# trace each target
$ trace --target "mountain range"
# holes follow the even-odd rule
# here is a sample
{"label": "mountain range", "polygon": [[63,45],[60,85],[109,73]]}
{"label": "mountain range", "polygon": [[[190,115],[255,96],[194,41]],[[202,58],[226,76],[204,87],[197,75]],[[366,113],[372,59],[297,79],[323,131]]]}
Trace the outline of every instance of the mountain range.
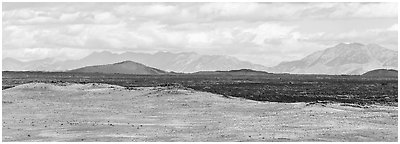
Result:
{"label": "mountain range", "polygon": [[3,59],[3,66],[2,64],[3,71],[6,70],[21,71],[19,70],[42,71],[64,71],[83,67],[88,66],[110,64],[128,60],[136,62],[152,67],[168,71],[181,72],[185,72],[187,73],[192,72],[212,70],[221,70],[244,69],[242,68],[253,69],[266,70],[265,66],[249,63],[251,62],[242,61],[233,57],[218,55],[202,55],[195,53],[180,53],[160,52],[153,54],[128,52],[120,54],[113,53],[106,51],[101,52],[95,52],[81,59],[77,60],[71,60],[56,62],[49,64],[49,60],[26,62],[21,62],[17,60],[9,58]]}
{"label": "mountain range", "polygon": [[370,70],[382,68],[389,69],[397,69],[398,61],[398,55],[397,51],[387,49],[378,45],[374,44],[365,45],[358,43],[342,43],[333,47],[320,51],[315,52],[311,54],[300,60],[293,61],[287,62],[283,62],[276,66],[271,69],[270,68],[271,72],[282,72],[302,74],[353,74],[355,75],[362,74]]}
{"label": "mountain range", "polygon": [[11,58],[7,58],[3,59],[2,70],[23,71],[65,71],[90,66],[111,64],[126,61],[131,61],[143,64],[147,66],[162,70],[169,71],[190,73],[202,71],[225,71],[243,69],[248,69],[271,72],[278,73],[318,74],[361,74],[374,69],[397,69],[398,60],[397,59],[398,55],[397,51],[391,50],[375,44],[364,45],[359,43],[342,43],[324,50],[315,52],[299,60],[283,62],[273,67],[268,67],[240,60],[236,58],[222,55],[202,55],[195,53],[182,53],[160,52],[152,54],[127,52],[120,54],[112,53],[107,51],[99,52],[95,52],[81,59],[77,60],[56,61],[50,58],[26,62],[22,62]]}

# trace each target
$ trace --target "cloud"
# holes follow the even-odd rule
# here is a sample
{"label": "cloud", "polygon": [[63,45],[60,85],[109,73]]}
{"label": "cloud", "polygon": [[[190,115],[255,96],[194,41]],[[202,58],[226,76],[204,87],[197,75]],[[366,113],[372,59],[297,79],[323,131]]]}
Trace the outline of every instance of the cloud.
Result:
{"label": "cloud", "polygon": [[71,22],[75,21],[80,17],[80,13],[78,12],[74,12],[76,13],[66,13],[61,15],[59,19],[60,21],[65,22]]}
{"label": "cloud", "polygon": [[36,32],[31,32],[28,28],[16,26],[5,26],[7,27],[3,27],[3,36],[2,41],[3,39],[3,50],[6,49],[10,49],[22,47],[30,47],[35,44],[36,44],[35,35],[38,33]]}
{"label": "cloud", "polygon": [[[316,51],[320,50],[344,41],[352,41],[366,43],[375,43],[397,49],[397,4],[393,3],[48,3],[41,5],[18,3],[5,3],[7,8],[3,10],[3,56],[17,57],[23,59],[29,59],[49,57],[70,58],[76,58],[93,51],[103,50],[116,51],[131,51],[152,52],[161,51],[184,52],[197,52],[203,54],[224,54],[238,57],[244,60],[266,65],[274,65],[281,61],[294,60]],[[319,26],[311,22],[316,19],[325,21],[329,24],[326,28],[335,27],[336,32],[322,31],[317,32],[302,30],[301,21],[308,21],[313,26]],[[369,27],[354,29],[358,25],[351,25],[346,29],[341,29],[341,25],[349,23],[342,23],[348,20],[355,21],[359,19],[366,21],[365,25],[372,23],[379,23]],[[392,19],[396,21],[391,23],[379,21],[383,19]]]}
{"label": "cloud", "polygon": [[25,9],[21,9],[23,10],[16,10],[7,12],[3,12],[3,18],[8,20],[17,19],[27,19],[31,18],[35,16],[35,14],[33,10]]}
{"label": "cloud", "polygon": [[209,3],[202,5],[199,9],[199,13],[203,14],[209,17],[210,16],[230,17],[242,16],[245,15],[253,14],[257,11],[256,10],[260,8],[260,5],[259,5],[255,3]]}
{"label": "cloud", "polygon": [[5,56],[14,58],[23,61],[28,61],[42,59],[49,58],[53,58],[58,61],[62,60],[73,59],[79,59],[93,52],[85,49],[65,48],[53,49],[55,48],[39,48],[35,47],[37,48],[28,48],[16,49],[12,49],[5,51],[3,51],[3,59]]}
{"label": "cloud", "polygon": [[109,24],[118,23],[118,18],[117,18],[112,14],[109,12],[100,12],[102,13],[98,13],[94,15],[94,22],[100,24]]}
{"label": "cloud", "polygon": [[393,25],[388,28],[387,27],[387,31],[396,31],[397,33],[398,29],[398,24],[395,24]]}
{"label": "cloud", "polygon": [[88,16],[94,16],[94,22],[102,21],[101,23],[112,21],[125,20],[138,20],[147,21],[158,20],[163,23],[172,24],[187,22],[204,22],[227,21],[268,21],[285,20],[337,18],[341,19],[352,18],[397,18],[397,3],[196,3],[192,4],[170,3],[85,3],[61,3],[57,5],[56,3],[45,4],[40,7],[32,7],[26,6],[18,8],[18,4],[14,3],[5,3],[6,6],[12,6],[16,9],[6,9],[3,13],[3,18],[8,22],[12,24],[18,24],[61,23],[68,21],[79,20],[87,22]]}
{"label": "cloud", "polygon": [[370,3],[366,4],[362,3],[208,3],[200,6],[199,11],[200,15],[204,15],[204,17],[215,20],[240,20],[240,19],[249,21],[276,20],[287,20],[310,19],[339,18],[341,19],[352,18],[389,18],[387,17],[396,18],[397,16],[397,3]]}
{"label": "cloud", "polygon": [[268,40],[275,41],[281,39],[288,38],[286,37],[290,36],[290,32],[296,27],[284,26],[273,23],[264,23],[255,28],[256,29],[245,30],[246,32],[250,32],[254,34],[255,36],[255,38],[253,40],[254,43],[261,45],[268,43]]}
{"label": "cloud", "polygon": [[386,48],[396,49],[397,51],[398,37],[397,24],[392,25],[386,28],[379,28],[363,30],[362,31],[358,30],[347,31],[339,33],[326,33],[310,34],[307,36],[302,36],[301,40],[309,42],[315,42],[334,45],[335,44],[343,42],[356,42],[368,44],[369,43],[373,43],[382,45],[388,47]]}
{"label": "cloud", "polygon": [[151,5],[146,8],[143,13],[145,17],[146,16],[152,16],[167,15],[171,13],[176,10],[176,7],[171,5],[166,5],[158,4],[154,4],[156,5]]}
{"label": "cloud", "polygon": [[[349,10],[353,9],[355,10],[352,14],[351,12],[351,16],[356,17],[385,17],[383,18],[390,17],[396,17],[398,16],[396,12],[398,8],[397,3],[369,3],[361,4],[359,3],[354,6],[346,9]],[[343,10],[345,9],[340,9]]]}

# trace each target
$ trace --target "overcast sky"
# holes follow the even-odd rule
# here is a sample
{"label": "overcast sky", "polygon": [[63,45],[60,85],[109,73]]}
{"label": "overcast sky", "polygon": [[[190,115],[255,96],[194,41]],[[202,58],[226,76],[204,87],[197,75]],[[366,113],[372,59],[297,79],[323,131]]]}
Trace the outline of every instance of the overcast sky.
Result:
{"label": "overcast sky", "polygon": [[152,53],[160,51],[179,52],[196,52],[200,54],[225,55],[233,56],[240,59],[267,66],[274,66],[280,62],[299,59],[313,52],[327,48],[343,42],[375,43],[396,51],[398,46],[397,29],[397,3],[3,3],[2,58],[10,57],[20,60],[31,60],[52,57],[60,60],[81,58],[95,51],[101,51],[105,50],[118,53],[126,51]]}

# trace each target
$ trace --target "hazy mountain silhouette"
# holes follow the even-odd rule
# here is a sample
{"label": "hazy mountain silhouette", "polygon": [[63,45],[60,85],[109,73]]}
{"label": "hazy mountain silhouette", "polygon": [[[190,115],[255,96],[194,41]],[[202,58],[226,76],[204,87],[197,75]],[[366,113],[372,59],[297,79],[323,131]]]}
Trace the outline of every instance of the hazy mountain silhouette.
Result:
{"label": "hazy mountain silhouette", "polygon": [[194,73],[195,74],[204,75],[202,74],[207,75],[222,75],[220,74],[225,75],[264,75],[271,74],[273,73],[269,73],[264,71],[259,71],[248,69],[241,69],[237,70],[223,71],[202,71]]}
{"label": "hazy mountain silhouette", "polygon": [[134,61],[149,66],[168,71],[183,72],[192,72],[212,70],[221,70],[244,69],[249,69],[266,70],[267,67],[260,65],[249,63],[251,62],[242,61],[232,57],[217,55],[202,55],[195,53],[180,53],[160,52],[153,54],[128,52],[120,54],[113,53],[106,51],[101,52],[95,52],[81,59],[77,60],[71,60],[56,62],[50,65],[44,64],[46,65],[37,64],[33,65],[22,62],[15,62],[11,59],[3,59],[3,70],[31,70],[54,71],[62,71],[74,69],[86,66],[107,64],[119,62],[123,61],[128,60]]}
{"label": "hazy mountain silhouette", "polygon": [[55,60],[51,58],[48,58],[37,60],[32,61],[24,62],[11,58],[6,58],[2,60],[2,70],[23,71],[51,71],[54,69],[48,69],[48,68],[53,66],[55,62]]}
{"label": "hazy mountain silhouette", "polygon": [[378,45],[374,44],[365,45],[357,43],[352,43],[348,44],[342,43],[333,47],[320,51],[315,52],[299,60],[287,62],[283,62],[273,67],[268,67],[239,60],[233,57],[218,55],[202,55],[195,53],[180,53],[160,52],[153,54],[127,52],[120,54],[112,53],[107,51],[99,52],[95,52],[79,60],[55,61],[51,58],[27,62],[23,62],[9,58],[3,59],[2,66],[3,70],[22,70],[45,71],[64,71],[88,66],[115,63],[128,60],[137,62],[148,66],[167,71],[181,72],[218,71],[225,71],[243,69],[249,69],[280,73],[320,74],[362,74],[368,71],[376,69],[397,69],[398,57],[397,51],[387,49]]}
{"label": "hazy mountain silhouette", "polygon": [[378,45],[374,44],[365,45],[357,43],[352,43],[348,44],[342,43],[333,47],[326,49],[322,51],[315,52],[311,54],[300,60],[293,61],[289,62],[283,62],[276,66],[271,69],[271,71],[276,72],[298,73],[319,74],[362,74],[367,71],[380,68],[384,68],[397,69],[398,57],[397,51],[387,49]]}
{"label": "hazy mountain silhouette", "polygon": [[396,77],[398,76],[398,72],[397,70],[389,69],[378,69],[370,71],[369,71],[361,75],[366,76],[381,77]]}
{"label": "hazy mountain silhouette", "polygon": [[22,66],[24,62],[22,62],[12,58],[6,58],[2,60],[2,70],[22,70],[21,66]]}
{"label": "hazy mountain silhouette", "polygon": [[68,71],[71,72],[75,72],[94,73],[108,73],[131,74],[140,74],[144,75],[145,74],[163,74],[167,73],[167,72],[154,68],[146,66],[142,64],[131,61],[125,61],[117,63],[104,65],[89,66],[72,70]]}

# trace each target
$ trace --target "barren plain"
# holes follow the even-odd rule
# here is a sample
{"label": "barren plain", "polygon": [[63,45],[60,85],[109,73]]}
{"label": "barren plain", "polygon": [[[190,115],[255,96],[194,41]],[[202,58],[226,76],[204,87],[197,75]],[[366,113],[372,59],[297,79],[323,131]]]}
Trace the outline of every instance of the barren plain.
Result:
{"label": "barren plain", "polygon": [[228,97],[194,90],[182,87],[146,87],[126,88],[120,86],[96,83],[81,84],[69,83],[48,84],[44,83],[28,83],[4,90],[2,96],[2,108],[3,112],[2,123],[2,142],[17,141],[204,141],[339,141],[387,141],[391,142],[398,141],[398,108],[394,106],[375,105],[361,106],[351,104],[333,103],[307,103],[303,102],[293,103],[263,102],[249,100],[240,98]]}

